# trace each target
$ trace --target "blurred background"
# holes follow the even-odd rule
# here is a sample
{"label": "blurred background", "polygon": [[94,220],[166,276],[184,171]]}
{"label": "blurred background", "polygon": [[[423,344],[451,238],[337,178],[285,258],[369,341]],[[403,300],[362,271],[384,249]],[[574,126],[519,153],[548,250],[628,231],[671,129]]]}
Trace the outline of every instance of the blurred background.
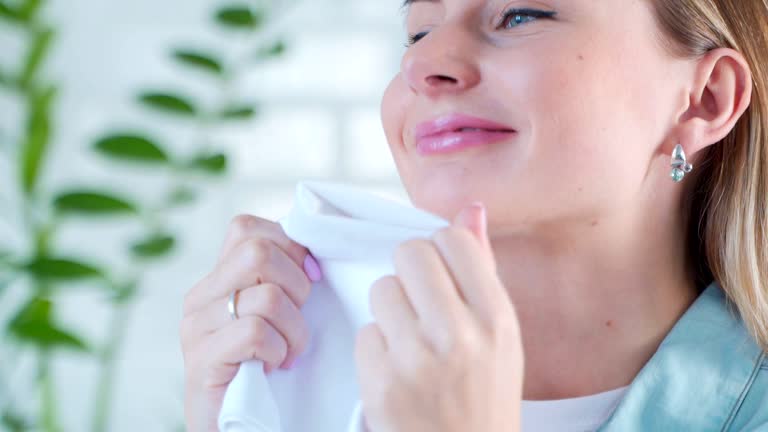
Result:
{"label": "blurred background", "polygon": [[324,179],[353,183],[381,193],[405,199],[380,125],[379,102],[387,83],[397,71],[406,38],[398,1],[364,0],[136,0],[125,2],[98,0],[0,0],[0,431],[183,431],[183,364],[177,335],[185,291],[212,268],[231,217],[244,212],[276,220],[289,210],[297,180]]}

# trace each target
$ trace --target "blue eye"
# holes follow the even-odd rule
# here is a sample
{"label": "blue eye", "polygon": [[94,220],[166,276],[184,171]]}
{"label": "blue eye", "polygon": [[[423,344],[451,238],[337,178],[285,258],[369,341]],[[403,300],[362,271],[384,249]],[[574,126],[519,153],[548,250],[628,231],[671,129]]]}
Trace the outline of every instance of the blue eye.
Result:
{"label": "blue eye", "polygon": [[[504,29],[510,29],[518,26],[541,18],[550,19],[556,15],[556,12],[525,8],[523,9],[513,8],[513,9],[506,10],[502,16],[499,28]],[[408,36],[408,41],[405,45],[406,47],[410,47],[428,34],[428,32],[420,32]]]}
{"label": "blue eye", "polygon": [[552,18],[555,14],[555,12],[532,9],[513,9],[507,10],[503,15],[500,25],[500,27],[507,29],[513,28],[519,25],[541,18]]}

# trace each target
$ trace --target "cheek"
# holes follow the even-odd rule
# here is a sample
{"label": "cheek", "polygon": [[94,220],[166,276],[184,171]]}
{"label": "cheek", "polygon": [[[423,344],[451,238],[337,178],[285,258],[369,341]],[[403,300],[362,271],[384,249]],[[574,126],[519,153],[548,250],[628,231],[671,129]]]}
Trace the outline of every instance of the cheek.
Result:
{"label": "cheek", "polygon": [[532,68],[525,87],[517,89],[523,96],[522,106],[530,107],[531,120],[529,166],[539,172],[557,172],[559,181],[539,176],[543,188],[559,189],[556,194],[566,199],[594,199],[594,204],[615,202],[617,196],[631,197],[633,189],[638,188],[646,172],[655,146],[663,136],[659,112],[653,105],[661,102],[656,90],[646,83],[659,83],[657,77],[647,76],[652,60],[643,58],[642,49],[636,49],[631,57],[619,48],[624,44],[613,44],[609,46],[575,46],[551,55],[552,63]]}
{"label": "cheek", "polygon": [[403,130],[405,122],[405,114],[409,97],[409,90],[399,72],[392,80],[385,90],[380,107],[380,112],[383,128],[392,154],[397,164],[399,169],[403,159],[405,150],[403,139]]}
{"label": "cheek", "polygon": [[407,115],[414,115],[413,105],[414,99],[412,92],[399,72],[389,84],[383,95],[380,109],[382,124],[390,150],[401,180],[412,200],[416,199],[413,193],[414,189],[411,185],[416,182],[413,175],[419,171],[412,156],[407,150],[403,135]]}

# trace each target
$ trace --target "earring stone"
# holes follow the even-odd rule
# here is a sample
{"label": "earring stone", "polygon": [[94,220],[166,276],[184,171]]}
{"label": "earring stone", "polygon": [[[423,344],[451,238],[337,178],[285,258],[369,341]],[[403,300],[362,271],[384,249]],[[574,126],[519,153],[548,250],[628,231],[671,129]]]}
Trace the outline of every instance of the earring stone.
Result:
{"label": "earring stone", "polygon": [[672,153],[671,162],[672,170],[670,174],[671,178],[676,182],[681,182],[684,178],[686,173],[690,173],[693,169],[692,164],[686,162],[686,156],[682,145],[677,144]]}

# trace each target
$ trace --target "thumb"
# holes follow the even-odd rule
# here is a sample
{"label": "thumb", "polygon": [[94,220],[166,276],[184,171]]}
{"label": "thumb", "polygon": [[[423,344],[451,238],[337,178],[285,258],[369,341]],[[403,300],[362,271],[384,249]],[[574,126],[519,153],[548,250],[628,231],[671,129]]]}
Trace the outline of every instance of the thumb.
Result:
{"label": "thumb", "polygon": [[466,228],[473,234],[487,251],[491,252],[490,242],[488,238],[487,229],[487,214],[484,204],[480,202],[474,202],[461,210],[455,217],[452,225]]}

